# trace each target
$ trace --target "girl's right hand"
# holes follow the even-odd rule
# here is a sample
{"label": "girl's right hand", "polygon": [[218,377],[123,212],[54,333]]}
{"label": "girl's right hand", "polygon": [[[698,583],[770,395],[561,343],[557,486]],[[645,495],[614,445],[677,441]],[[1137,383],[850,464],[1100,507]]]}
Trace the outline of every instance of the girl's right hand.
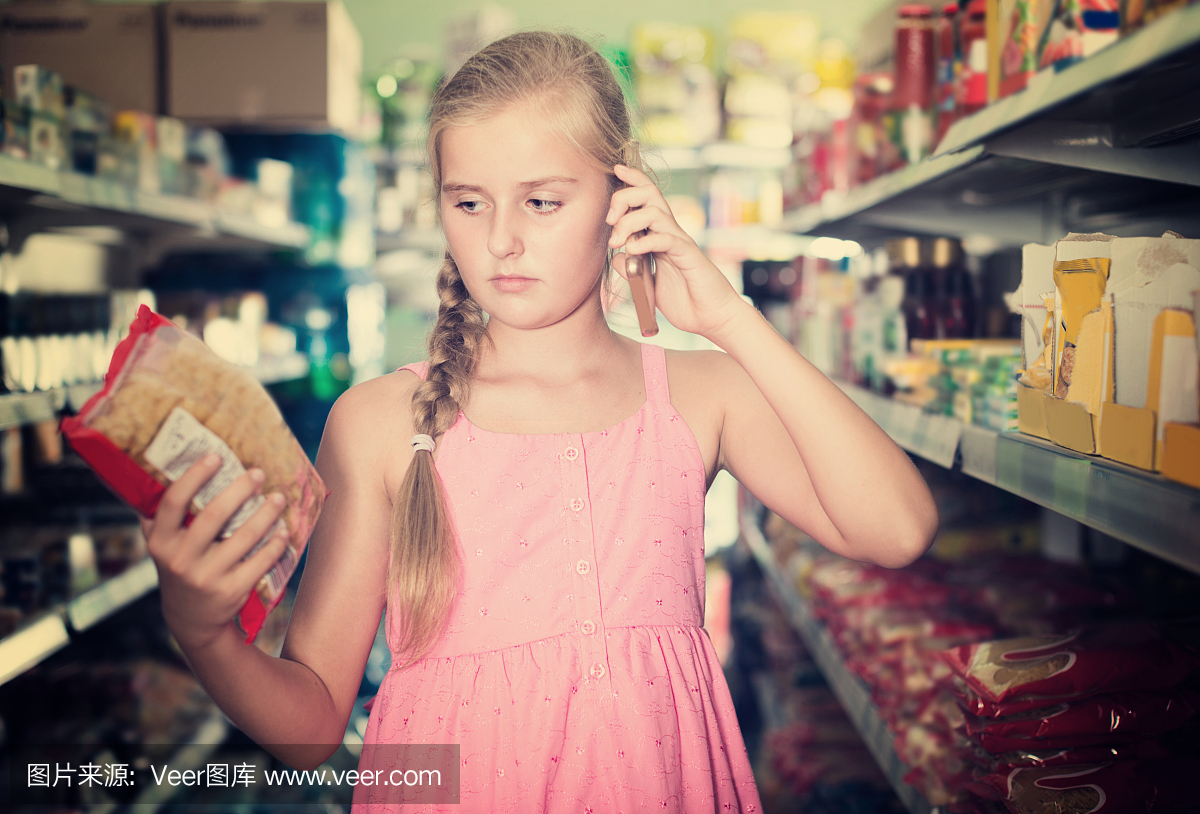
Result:
{"label": "girl's right hand", "polygon": [[263,478],[262,470],[251,470],[220,493],[196,515],[190,525],[183,525],[194,496],[219,469],[220,459],[213,454],[195,464],[165,491],[154,519],[142,520],[150,554],[157,566],[164,616],[170,630],[185,652],[203,649],[229,627],[257,582],[281,556],[288,541],[286,534],[278,534],[251,556],[245,557],[278,518],[286,505],[282,495],[274,494],[233,535],[223,540],[218,537],[228,520],[260,489]]}

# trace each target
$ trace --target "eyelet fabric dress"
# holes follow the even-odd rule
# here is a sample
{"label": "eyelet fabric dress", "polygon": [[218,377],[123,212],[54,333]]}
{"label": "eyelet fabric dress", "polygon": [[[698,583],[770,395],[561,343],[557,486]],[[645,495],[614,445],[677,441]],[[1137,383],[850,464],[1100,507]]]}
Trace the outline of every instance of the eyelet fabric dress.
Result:
{"label": "eyelet fabric dress", "polygon": [[[460,804],[437,807],[390,803],[386,786],[357,786],[354,811],[539,812],[761,812],[761,805],[721,664],[703,627],[705,467],[694,435],[670,403],[664,349],[643,343],[641,350],[647,400],[638,412],[605,431],[532,435],[495,433],[474,426],[462,412],[438,441],[436,467],[447,495],[459,542],[464,577],[446,629],[430,654],[407,668],[394,661],[376,696],[364,738],[366,744],[460,744]],[[382,756],[365,747],[359,771],[391,770]],[[385,630],[394,655],[397,634],[390,617]],[[425,362],[406,367],[424,378]]]}

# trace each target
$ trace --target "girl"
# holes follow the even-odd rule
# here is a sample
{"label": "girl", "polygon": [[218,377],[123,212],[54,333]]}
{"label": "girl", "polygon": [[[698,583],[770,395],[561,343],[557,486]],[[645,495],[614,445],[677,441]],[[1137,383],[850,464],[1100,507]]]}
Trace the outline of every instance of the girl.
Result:
{"label": "girl", "polygon": [[[393,665],[374,702],[360,766],[379,784],[356,789],[356,803],[396,802],[399,789],[381,784],[396,761],[387,744],[460,744],[461,811],[759,811],[759,800],[719,661],[703,629],[703,495],[718,470],[726,468],[769,507],[839,554],[896,568],[927,549],[938,523],[930,494],[905,454],[840,391],[782,339],[681,230],[659,190],[637,166],[623,94],[602,57],[574,36],[528,32],[503,39],[477,53],[438,91],[431,110],[428,149],[448,251],[437,281],[442,306],[429,340],[429,360],[350,389],[331,410],[316,464],[331,492],[315,532],[280,659],[242,645],[232,619],[273,552],[239,560],[280,511],[272,502],[227,542],[212,544],[224,522],[257,487],[252,472],[183,527],[184,508],[211,472],[200,465],[170,488],[149,534],[167,622],[202,683],[236,725],[294,767],[316,767],[340,743],[384,606]],[[607,326],[601,304],[610,268],[624,269],[617,249],[655,257],[657,307],[673,325],[709,339],[726,352],[668,352],[618,336]]]}

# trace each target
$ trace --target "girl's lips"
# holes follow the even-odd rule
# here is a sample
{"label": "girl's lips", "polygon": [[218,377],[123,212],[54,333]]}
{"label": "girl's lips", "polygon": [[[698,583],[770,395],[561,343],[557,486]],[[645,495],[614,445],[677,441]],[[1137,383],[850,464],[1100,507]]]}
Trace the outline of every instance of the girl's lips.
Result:
{"label": "girl's lips", "polygon": [[519,293],[524,291],[536,282],[536,280],[529,278],[510,276],[499,276],[491,279],[490,281],[497,290],[507,293]]}

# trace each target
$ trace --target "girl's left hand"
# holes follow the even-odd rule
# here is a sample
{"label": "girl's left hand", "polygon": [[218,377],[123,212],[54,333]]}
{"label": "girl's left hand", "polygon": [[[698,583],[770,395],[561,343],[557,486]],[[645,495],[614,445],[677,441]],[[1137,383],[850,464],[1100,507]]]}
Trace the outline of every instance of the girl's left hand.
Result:
{"label": "girl's left hand", "polygon": [[660,190],[646,174],[618,163],[613,169],[619,179],[629,185],[613,194],[606,222],[613,226],[608,245],[613,249],[625,248],[613,258],[616,270],[627,281],[625,255],[653,254],[656,274],[651,301],[676,328],[711,338],[746,305],[725,276],[709,259],[677,223]]}

